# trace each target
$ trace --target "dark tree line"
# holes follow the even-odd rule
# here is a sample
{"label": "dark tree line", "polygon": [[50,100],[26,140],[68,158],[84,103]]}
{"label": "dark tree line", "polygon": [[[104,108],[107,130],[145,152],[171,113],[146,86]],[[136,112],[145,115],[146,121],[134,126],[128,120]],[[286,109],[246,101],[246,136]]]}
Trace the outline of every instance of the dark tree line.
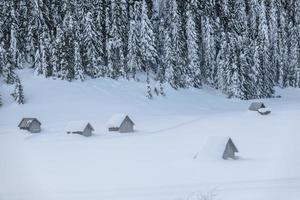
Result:
{"label": "dark tree line", "polygon": [[[23,91],[21,83],[14,70],[29,64],[35,70],[35,74],[47,77],[55,77],[70,81],[77,79],[108,77],[115,79],[122,77],[138,80],[140,74],[147,74],[147,97],[152,98],[153,92],[158,95],[164,95],[163,84],[168,82],[174,89],[193,87],[200,88],[205,84],[220,90],[229,97],[244,99],[264,98],[273,96],[275,86],[286,87],[300,87],[300,0],[162,0],[156,3],[151,0],[0,0],[0,73],[7,84],[15,84],[16,89],[13,95],[17,102],[24,103]],[[154,89],[151,80],[156,82]]]}

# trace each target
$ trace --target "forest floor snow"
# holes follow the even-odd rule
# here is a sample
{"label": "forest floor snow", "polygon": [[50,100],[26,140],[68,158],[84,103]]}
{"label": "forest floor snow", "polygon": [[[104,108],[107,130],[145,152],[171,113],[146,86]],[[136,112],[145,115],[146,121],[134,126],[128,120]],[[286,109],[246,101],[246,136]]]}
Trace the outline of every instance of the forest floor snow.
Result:
{"label": "forest floor snow", "polygon": [[[243,101],[226,98],[221,94],[211,88],[180,90],[176,91],[168,87],[165,88],[167,97],[155,97],[149,101],[145,96],[146,87],[145,83],[123,80],[101,79],[69,82],[32,76],[32,70],[21,70],[19,74],[23,84],[26,97],[26,105],[16,105],[8,95],[13,89],[4,84],[0,86],[4,106],[0,108],[0,200],[176,200],[200,200],[201,195],[211,196],[217,200],[300,200],[300,123],[300,89],[276,90],[283,97],[263,100],[266,106],[272,109],[272,114],[265,116],[247,110],[251,101]],[[240,152],[237,160],[211,159],[206,156],[194,157],[200,152],[205,140],[209,136],[230,136]],[[128,113],[135,123],[136,132],[129,134],[109,133],[106,126],[107,120],[115,113]],[[66,134],[64,130],[67,123],[76,120],[88,120],[95,129],[93,136],[88,138],[78,135]],[[17,125],[22,117],[37,117],[42,123],[42,133],[32,134],[18,129]]]}

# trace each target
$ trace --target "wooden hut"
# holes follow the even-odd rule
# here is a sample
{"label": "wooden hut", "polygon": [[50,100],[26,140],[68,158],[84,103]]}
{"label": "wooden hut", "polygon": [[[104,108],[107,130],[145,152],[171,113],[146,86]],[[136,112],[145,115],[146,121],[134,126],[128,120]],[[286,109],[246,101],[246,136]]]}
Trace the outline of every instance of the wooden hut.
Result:
{"label": "wooden hut", "polygon": [[41,122],[35,118],[23,118],[19,124],[18,126],[20,129],[29,131],[31,133],[37,133],[41,132]]}
{"label": "wooden hut", "polygon": [[108,126],[108,130],[111,131],[117,131],[121,133],[126,133],[133,132],[134,130],[134,122],[130,119],[128,115],[124,114],[115,114],[117,115],[113,115],[109,120],[107,124]]}
{"label": "wooden hut", "polygon": [[87,137],[91,136],[94,129],[89,122],[85,121],[72,121],[68,123],[65,129],[65,131],[69,134],[79,134]]}
{"label": "wooden hut", "polygon": [[239,152],[238,151],[238,150],[230,137],[218,137],[215,136],[207,138],[206,142],[202,150],[202,156],[207,157],[208,157],[211,159],[221,159],[221,158],[225,160],[229,158],[236,159],[235,153]]}
{"label": "wooden hut", "polygon": [[262,108],[266,108],[266,107],[263,102],[252,102],[249,108],[249,110],[253,111],[257,111]]}

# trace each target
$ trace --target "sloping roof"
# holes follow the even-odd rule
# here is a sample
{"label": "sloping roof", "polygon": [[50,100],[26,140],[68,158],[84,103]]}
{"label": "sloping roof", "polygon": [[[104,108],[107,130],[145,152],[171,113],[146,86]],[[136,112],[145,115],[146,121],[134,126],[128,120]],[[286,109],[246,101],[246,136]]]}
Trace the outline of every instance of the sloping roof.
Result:
{"label": "sloping roof", "polygon": [[265,106],[263,102],[252,102],[249,108],[249,110],[254,111],[258,111],[258,109],[263,108],[265,108]]}
{"label": "sloping roof", "polygon": [[133,125],[135,123],[129,118],[130,117],[126,114],[119,113],[121,114],[116,114],[114,115],[108,120],[107,125],[109,127],[120,127],[123,122],[126,118],[132,122]]}
{"label": "sloping roof", "polygon": [[236,152],[238,152],[237,148],[235,146],[230,137],[216,136],[210,136],[212,137],[208,137],[204,143],[203,147],[201,151],[200,156],[204,157],[208,157],[214,159],[221,159],[226,147],[227,143],[231,141],[231,142],[236,150]]}
{"label": "sloping roof", "polygon": [[89,125],[92,129],[93,131],[94,129],[88,121],[70,121],[65,128],[65,131],[68,132],[80,132],[84,131],[85,128]]}
{"label": "sloping roof", "polygon": [[18,127],[23,128],[29,128],[29,127],[33,121],[35,121],[41,125],[41,122],[35,118],[23,118],[19,124]]}

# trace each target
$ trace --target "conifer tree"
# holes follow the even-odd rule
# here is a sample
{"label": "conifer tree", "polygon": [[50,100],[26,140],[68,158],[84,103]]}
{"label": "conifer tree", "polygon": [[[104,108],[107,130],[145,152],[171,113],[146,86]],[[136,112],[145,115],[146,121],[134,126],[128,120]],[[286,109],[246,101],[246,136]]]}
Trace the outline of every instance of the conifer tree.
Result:
{"label": "conifer tree", "polygon": [[197,1],[195,0],[191,0],[188,2],[187,9],[187,22],[186,26],[187,40],[187,45],[188,53],[187,51],[188,63],[188,67],[190,72],[191,72],[190,76],[191,76],[193,86],[197,88],[201,88],[203,83],[203,70],[201,64],[200,54],[199,39],[199,34],[197,30],[196,23],[196,19]]}
{"label": "conifer tree", "polygon": [[82,65],[82,61],[81,57],[79,44],[77,40],[77,38],[76,38],[74,46],[74,66],[75,64],[74,69],[74,73],[75,73],[74,77],[75,79],[79,79],[83,81],[85,79],[83,66]]}
{"label": "conifer tree", "polygon": [[14,84],[16,79],[16,76],[13,70],[14,68],[12,55],[10,49],[6,50],[4,50],[3,55],[3,64],[4,64],[2,68],[2,73],[4,80],[5,83],[10,84]]}
{"label": "conifer tree", "polygon": [[214,86],[216,74],[216,66],[215,62],[216,52],[216,48],[214,35],[213,24],[211,19],[209,16],[205,16],[203,22],[202,21],[203,33],[203,37],[202,35],[203,41],[204,62],[205,72],[205,76],[207,81],[209,85]]}
{"label": "conifer tree", "polygon": [[11,94],[16,102],[19,104],[24,104],[25,102],[23,90],[23,88],[19,79],[17,78],[15,82],[15,88],[13,93]]}
{"label": "conifer tree", "polygon": [[127,76],[128,78],[131,77],[135,79],[136,77],[136,73],[142,71],[141,66],[141,62],[140,41],[140,37],[141,19],[140,21],[141,6],[140,2],[135,2],[134,4],[133,11],[134,11],[132,15],[133,19],[131,19],[130,26],[129,36],[128,45],[128,50],[127,63],[128,67]]}
{"label": "conifer tree", "polygon": [[263,81],[258,83],[258,84],[261,91],[261,96],[262,98],[267,97],[271,97],[273,94],[273,89],[272,74],[270,62],[270,57],[269,50],[270,46],[268,34],[268,30],[266,14],[265,3],[262,1],[260,4],[259,20],[258,37],[258,49],[260,65],[262,73],[258,76],[262,76],[261,79]]}
{"label": "conifer tree", "polygon": [[99,58],[101,58],[99,50],[101,47],[99,43],[101,40],[98,36],[96,29],[94,25],[92,14],[91,12],[87,12],[85,16],[83,25],[82,42],[82,56],[83,64],[85,67],[85,72],[90,76],[94,78],[98,76],[99,70],[100,65],[103,64],[103,61],[99,61]]}
{"label": "conifer tree", "polygon": [[152,23],[151,22],[148,17],[148,11],[146,2],[143,0],[142,6],[141,21],[141,52],[142,64],[142,68],[148,73],[153,69],[156,67],[157,55],[157,53],[154,39],[155,40]]}
{"label": "conifer tree", "polygon": [[120,26],[120,14],[122,11],[120,2],[122,1],[120,0],[111,0],[111,6],[110,10],[111,14],[111,21],[112,19],[111,25],[109,22],[109,34],[107,51],[108,63],[108,73],[110,77],[115,79],[121,76],[125,76],[125,69],[124,67],[126,66],[124,50],[124,45],[122,35],[122,30]]}

